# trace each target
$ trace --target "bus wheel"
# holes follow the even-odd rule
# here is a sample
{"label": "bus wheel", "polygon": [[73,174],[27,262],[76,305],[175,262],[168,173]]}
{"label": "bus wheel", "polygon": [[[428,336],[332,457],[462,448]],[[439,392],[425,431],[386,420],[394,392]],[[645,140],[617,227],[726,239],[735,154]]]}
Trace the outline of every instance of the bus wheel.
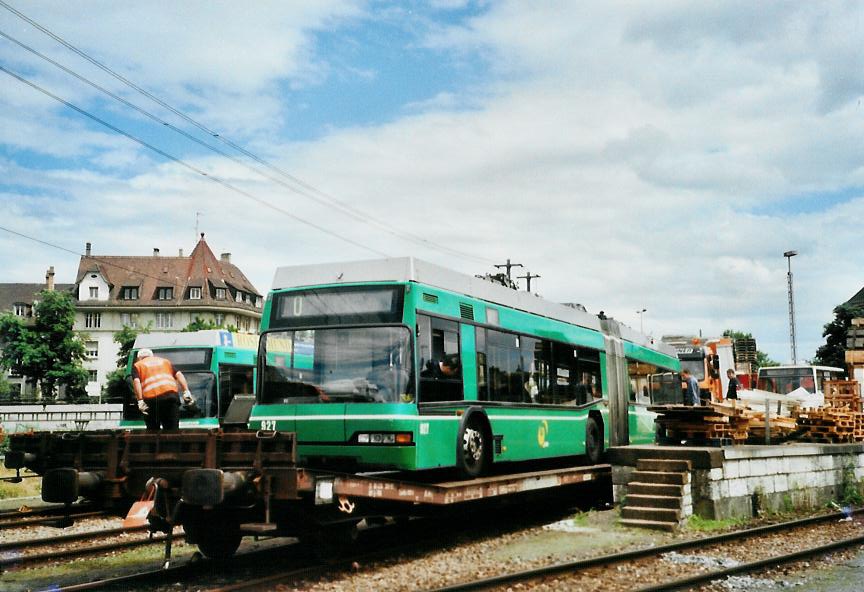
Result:
{"label": "bus wheel", "polygon": [[585,452],[591,464],[598,464],[603,450],[603,432],[596,418],[589,416],[586,421],[585,434]]}
{"label": "bus wheel", "polygon": [[184,524],[184,529],[197,545],[201,553],[206,557],[216,560],[224,560],[233,556],[241,543],[242,537],[238,524],[231,520],[220,519],[208,512],[202,512],[200,516],[188,523]]}
{"label": "bus wheel", "polygon": [[483,474],[487,469],[490,447],[491,443],[480,420],[475,416],[468,419],[460,431],[458,463],[458,467],[465,477],[475,478]]}

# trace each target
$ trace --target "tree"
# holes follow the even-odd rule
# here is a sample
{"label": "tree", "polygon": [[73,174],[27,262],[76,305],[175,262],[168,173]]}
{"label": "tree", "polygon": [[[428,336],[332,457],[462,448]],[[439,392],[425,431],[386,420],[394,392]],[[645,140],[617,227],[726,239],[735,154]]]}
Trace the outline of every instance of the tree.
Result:
{"label": "tree", "polygon": [[853,318],[864,317],[864,307],[851,306],[846,304],[841,304],[834,308],[835,319],[824,326],[823,335],[826,339],[826,343],[818,348],[813,363],[817,365],[831,366],[841,368],[845,368],[845,355],[847,334]]}
{"label": "tree", "polygon": [[203,330],[223,329],[232,332],[238,332],[237,328],[232,325],[217,324],[213,321],[203,319],[200,317],[196,316],[194,321],[190,322],[186,327],[182,329],[182,332],[193,332]]}
{"label": "tree", "polygon": [[[755,363],[757,367],[762,367],[779,366],[778,362],[772,359],[764,352],[757,349],[756,352],[756,361]],[[752,333],[728,329],[723,332],[723,336],[731,338],[734,341],[740,339],[754,339]]]}
{"label": "tree", "polygon": [[126,367],[128,363],[128,358],[138,335],[151,332],[149,323],[148,326],[140,329],[124,325],[122,329],[114,335],[113,340],[120,345],[117,360],[117,368],[108,374],[102,389],[103,401],[110,403],[122,403],[129,388],[126,381]]}
{"label": "tree", "polygon": [[11,386],[4,376],[0,375],[0,402],[5,403],[12,402],[12,390]]}
{"label": "tree", "polygon": [[194,321],[190,322],[186,327],[182,329],[182,332],[193,332],[201,330],[208,330],[215,329],[219,328],[214,321],[205,320],[198,316],[196,316]]}
{"label": "tree", "polygon": [[75,315],[74,301],[69,293],[44,290],[37,295],[37,303],[34,307],[34,322],[31,327],[24,325],[21,320],[8,313],[0,318],[0,340],[3,344],[3,351],[0,355],[0,364],[6,369],[15,368],[27,377],[31,384],[40,384],[43,402],[55,399],[58,386],[66,386],[66,400],[74,402],[86,400],[87,371],[82,365],[85,355],[84,339],[73,331]]}

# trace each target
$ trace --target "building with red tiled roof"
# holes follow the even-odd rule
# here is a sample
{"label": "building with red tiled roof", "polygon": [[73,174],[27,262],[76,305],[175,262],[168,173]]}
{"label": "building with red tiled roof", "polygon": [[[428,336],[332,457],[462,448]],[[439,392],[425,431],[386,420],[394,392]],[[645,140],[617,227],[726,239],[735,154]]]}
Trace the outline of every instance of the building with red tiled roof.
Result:
{"label": "building with red tiled roof", "polygon": [[87,343],[88,361],[86,365],[92,377],[87,390],[91,396],[98,396],[107,374],[114,370],[119,347],[113,340],[114,334],[125,326],[146,327],[160,331],[180,331],[197,318],[223,326],[234,326],[239,332],[257,333],[261,316],[262,296],[237,266],[232,263],[230,253],[224,253],[217,259],[202,235],[190,255],[164,256],[155,248],[151,256],[94,256],[89,242],[80,261],[76,281],[77,308],[75,329],[86,332],[90,338]]}

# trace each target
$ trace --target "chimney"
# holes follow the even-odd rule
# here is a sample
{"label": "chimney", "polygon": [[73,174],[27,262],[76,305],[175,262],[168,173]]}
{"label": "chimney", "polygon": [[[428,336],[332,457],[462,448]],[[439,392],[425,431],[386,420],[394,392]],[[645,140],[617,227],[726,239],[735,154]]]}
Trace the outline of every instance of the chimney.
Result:
{"label": "chimney", "polygon": [[50,266],[47,271],[46,276],[46,291],[54,291],[54,277],[55,275],[54,266]]}
{"label": "chimney", "polygon": [[90,242],[87,242],[85,248],[85,255],[86,257],[90,257],[91,256],[91,252],[92,246]]}
{"label": "chimney", "polygon": [[179,257],[184,257],[184,252],[182,248],[180,248],[179,251]]}
{"label": "chimney", "polygon": [[231,255],[230,251],[225,253],[221,253],[220,258],[221,261],[228,263],[230,263],[231,259]]}
{"label": "chimney", "polygon": [[153,255],[154,257],[158,257],[160,252],[159,248],[154,248],[153,251]]}

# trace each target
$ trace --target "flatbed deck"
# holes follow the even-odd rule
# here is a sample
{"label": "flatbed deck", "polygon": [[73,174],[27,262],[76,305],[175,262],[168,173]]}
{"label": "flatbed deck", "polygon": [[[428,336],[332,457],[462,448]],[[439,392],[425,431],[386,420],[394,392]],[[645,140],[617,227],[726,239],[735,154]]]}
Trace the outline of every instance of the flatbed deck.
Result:
{"label": "flatbed deck", "polygon": [[523,493],[600,480],[604,477],[611,478],[611,465],[580,466],[491,476],[462,481],[447,481],[436,483],[423,483],[407,480],[384,478],[374,475],[337,475],[306,471],[307,478],[297,480],[301,490],[310,490],[315,486],[308,480],[332,479],[334,495],[411,503],[415,504],[446,505]]}

